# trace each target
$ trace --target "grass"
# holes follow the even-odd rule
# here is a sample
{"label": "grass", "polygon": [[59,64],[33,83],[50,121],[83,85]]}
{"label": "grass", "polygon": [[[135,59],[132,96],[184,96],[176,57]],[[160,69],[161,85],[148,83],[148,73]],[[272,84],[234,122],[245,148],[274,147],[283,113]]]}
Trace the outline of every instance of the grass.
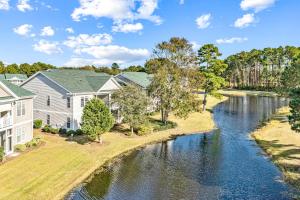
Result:
{"label": "grass", "polygon": [[[45,142],[44,145],[32,151],[23,154],[1,165],[0,166],[0,199],[7,200],[32,200],[61,199],[73,188],[83,181],[98,168],[113,158],[132,149],[154,142],[168,139],[176,135],[193,133],[207,131],[214,128],[214,124],[211,113],[207,111],[202,113],[192,113],[186,120],[182,119],[178,119],[171,115],[170,120],[175,122],[179,125],[174,129],[157,132],[146,136],[132,136],[128,137],[121,133],[112,132],[108,133],[103,136],[104,144],[100,145],[96,143],[87,143],[83,145],[76,142],[69,141],[65,138],[49,134],[42,134],[36,129],[34,134],[42,137]],[[208,98],[208,108],[211,108],[222,100],[213,98]],[[158,118],[158,116],[153,117]]]}
{"label": "grass", "polygon": [[269,96],[273,97],[278,95],[274,92],[260,91],[243,90],[227,89],[228,90],[224,90],[218,91],[223,95],[240,96],[252,95],[253,96]]}
{"label": "grass", "polygon": [[289,109],[286,107],[279,110],[272,120],[263,127],[255,131],[252,136],[256,141],[261,148],[267,153],[275,164],[280,168],[284,175],[286,181],[290,183],[300,189],[300,134],[292,131],[286,117],[289,113]]}

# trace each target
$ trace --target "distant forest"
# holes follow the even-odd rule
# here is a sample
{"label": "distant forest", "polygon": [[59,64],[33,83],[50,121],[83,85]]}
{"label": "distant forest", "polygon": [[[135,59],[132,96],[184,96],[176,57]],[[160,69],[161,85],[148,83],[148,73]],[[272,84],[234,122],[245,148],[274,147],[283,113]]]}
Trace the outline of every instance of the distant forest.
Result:
{"label": "distant forest", "polygon": [[[291,73],[295,70],[300,70],[297,68],[293,70],[291,66],[296,62],[299,62],[300,52],[300,47],[290,46],[280,47],[276,48],[265,48],[261,50],[255,49],[247,52],[245,51],[229,56],[224,60],[228,66],[222,77],[227,79],[228,86],[232,88],[245,89],[268,90],[272,90],[284,87],[289,87],[286,80],[288,80]],[[0,74],[8,73],[11,74],[18,74],[16,73],[26,74],[28,77],[39,71],[43,70],[59,68],[56,66],[39,62],[31,64],[25,63],[19,65],[13,64],[5,65],[0,60]],[[145,66],[131,66],[124,69],[121,69],[117,63],[113,63],[110,67],[83,66],[76,69],[89,70],[115,75],[122,71],[141,72],[149,72],[147,62],[146,62]],[[58,67],[65,69],[74,69],[69,67]]]}

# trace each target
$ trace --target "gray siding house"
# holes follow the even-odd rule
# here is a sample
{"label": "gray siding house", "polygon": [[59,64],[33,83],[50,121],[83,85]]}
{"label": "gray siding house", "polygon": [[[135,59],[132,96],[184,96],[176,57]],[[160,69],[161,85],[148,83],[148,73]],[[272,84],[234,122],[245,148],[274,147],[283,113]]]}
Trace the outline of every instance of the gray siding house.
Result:
{"label": "gray siding house", "polygon": [[1,80],[0,83],[0,146],[3,147],[6,155],[13,153],[15,145],[19,144],[23,144],[33,139],[33,102],[34,94],[29,91],[19,87],[5,80]]}
{"label": "gray siding house", "polygon": [[115,79],[115,78],[106,74],[83,70],[51,70],[39,72],[31,77],[20,86],[36,94],[33,105],[34,119],[41,119],[44,125],[47,124],[57,128],[62,128],[76,130],[80,128],[81,118],[85,104],[94,97],[101,98],[112,111],[114,113],[118,112],[111,104],[111,94],[121,87]]}
{"label": "gray siding house", "polygon": [[141,88],[141,89],[146,90],[147,90],[151,83],[152,79],[153,76],[144,72],[123,72],[115,76],[115,77],[117,80],[121,85],[126,85],[131,84]]}

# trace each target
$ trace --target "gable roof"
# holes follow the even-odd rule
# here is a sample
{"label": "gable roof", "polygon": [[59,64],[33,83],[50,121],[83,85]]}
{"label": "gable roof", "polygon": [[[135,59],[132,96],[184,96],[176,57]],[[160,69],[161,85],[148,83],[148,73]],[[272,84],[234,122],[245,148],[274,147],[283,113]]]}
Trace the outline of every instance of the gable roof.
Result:
{"label": "gable roof", "polygon": [[[84,70],[68,69],[56,69],[52,70],[38,72],[43,75],[71,93],[81,93],[98,92],[101,87],[109,80],[114,77],[104,73],[97,73],[93,71]],[[26,82],[21,85],[23,85],[27,82],[26,80]]]}
{"label": "gable roof", "polygon": [[152,75],[148,74],[144,72],[123,72],[116,76],[121,76],[138,85],[144,88],[147,88],[151,83]]}
{"label": "gable roof", "polygon": [[5,74],[6,81],[7,80],[12,79],[17,78],[15,79],[26,80],[27,78],[28,77],[24,74]]}
{"label": "gable roof", "polygon": [[[31,92],[14,84],[13,84],[6,80],[0,80],[1,83],[17,97],[21,98],[24,97],[28,97],[33,96],[36,95]],[[7,96],[6,98],[8,98]]]}

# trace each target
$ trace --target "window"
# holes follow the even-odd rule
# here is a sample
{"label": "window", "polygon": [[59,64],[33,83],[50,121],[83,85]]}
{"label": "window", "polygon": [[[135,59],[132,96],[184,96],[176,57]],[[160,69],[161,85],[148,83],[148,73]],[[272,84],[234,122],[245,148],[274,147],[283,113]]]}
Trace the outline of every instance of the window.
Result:
{"label": "window", "polygon": [[50,96],[47,96],[47,106],[50,106]]}
{"label": "window", "polygon": [[22,105],[21,102],[17,102],[17,116],[21,116],[22,112],[21,109]]}
{"label": "window", "polygon": [[84,107],[85,105],[84,101],[84,97],[81,97],[81,107]]}
{"label": "window", "polygon": [[71,106],[71,102],[70,97],[67,97],[67,108],[70,108]]}
{"label": "window", "polygon": [[25,113],[25,103],[23,101],[21,105],[22,105],[22,114],[24,117]]}
{"label": "window", "polygon": [[85,105],[88,103],[89,99],[88,97],[85,97]]}
{"label": "window", "polygon": [[20,143],[21,141],[21,133],[22,135],[21,130],[22,132],[21,128],[17,128],[16,131],[17,139],[17,143]]}
{"label": "window", "polygon": [[67,119],[67,128],[71,128],[71,120],[69,116]]}
{"label": "window", "polygon": [[17,116],[24,116],[25,114],[25,107],[26,107],[24,102],[20,102],[22,101],[18,102],[17,103]]}
{"label": "window", "polygon": [[47,125],[50,125],[50,115],[47,115]]}

